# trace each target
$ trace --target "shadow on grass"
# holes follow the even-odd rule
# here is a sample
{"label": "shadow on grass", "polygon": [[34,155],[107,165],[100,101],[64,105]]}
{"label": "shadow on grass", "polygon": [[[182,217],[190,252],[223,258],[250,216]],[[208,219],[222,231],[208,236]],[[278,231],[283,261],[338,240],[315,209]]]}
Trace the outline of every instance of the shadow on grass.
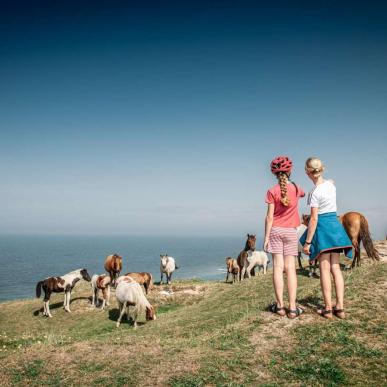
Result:
{"label": "shadow on grass", "polygon": [[[50,310],[55,309],[57,309],[63,307],[63,302],[59,302],[52,304],[50,302],[49,308],[50,306]],[[89,300],[90,303],[91,298],[89,297],[76,297],[70,300],[70,306],[72,302],[78,300]],[[43,313],[43,307],[36,310],[33,313],[34,316],[38,316],[40,314],[38,313]]]}

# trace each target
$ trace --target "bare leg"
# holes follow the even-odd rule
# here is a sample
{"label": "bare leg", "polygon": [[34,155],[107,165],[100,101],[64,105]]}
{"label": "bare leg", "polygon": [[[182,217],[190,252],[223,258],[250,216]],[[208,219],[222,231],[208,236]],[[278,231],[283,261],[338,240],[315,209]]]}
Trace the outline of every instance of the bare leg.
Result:
{"label": "bare leg", "polygon": [[332,310],[331,291],[331,270],[330,253],[325,253],[320,255],[320,281],[324,302],[326,310]]}
{"label": "bare leg", "polygon": [[277,303],[278,307],[282,307],[284,306],[283,299],[283,292],[284,284],[283,277],[284,263],[284,259],[282,254],[272,254],[273,260],[273,282],[275,293]]}
{"label": "bare leg", "polygon": [[339,254],[337,253],[332,253],[330,254],[331,258],[331,272],[333,276],[336,292],[336,308],[339,309],[344,309],[344,281],[340,267],[339,262]]}
{"label": "bare leg", "polygon": [[295,257],[293,256],[285,256],[284,261],[285,270],[287,277],[287,284],[289,299],[289,309],[294,310],[296,309],[296,302],[297,284],[297,280],[295,262]]}

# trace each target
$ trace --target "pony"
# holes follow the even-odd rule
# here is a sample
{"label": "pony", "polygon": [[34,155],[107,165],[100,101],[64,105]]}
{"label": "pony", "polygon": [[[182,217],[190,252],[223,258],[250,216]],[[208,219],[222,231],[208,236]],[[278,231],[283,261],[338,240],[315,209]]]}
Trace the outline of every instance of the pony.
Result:
{"label": "pony", "polygon": [[160,284],[162,284],[163,280],[163,276],[165,272],[167,279],[167,284],[170,285],[171,283],[172,274],[175,270],[176,269],[180,268],[176,266],[175,259],[172,257],[168,256],[168,254],[162,255],[161,253],[160,258],[160,267],[161,277]]}
{"label": "pony", "polygon": [[115,281],[116,279],[119,275],[121,271],[122,267],[122,257],[117,254],[113,254],[106,257],[104,267],[105,269],[108,273],[111,279],[111,282],[112,286],[115,286]]}
{"label": "pony", "polygon": [[64,302],[63,307],[67,312],[71,313],[69,306],[70,304],[71,292],[77,282],[82,279],[89,282],[92,281],[86,269],[84,268],[82,269],[78,269],[62,276],[54,277],[49,277],[43,280],[38,282],[36,286],[36,297],[40,299],[42,288],[45,294],[43,301],[43,316],[46,316],[52,318],[50,311],[49,304],[50,297],[53,292],[55,293],[64,292]]}
{"label": "pony", "polygon": [[364,215],[358,212],[350,211],[339,217],[339,219],[343,226],[351,241],[354,248],[354,258],[352,262],[352,267],[359,266],[361,265],[361,244],[362,242],[368,257],[378,262],[380,259],[379,253],[374,246],[369,229],[368,222]]}
{"label": "pony", "polygon": [[125,274],[125,276],[130,276],[133,280],[141,285],[143,285],[146,293],[147,295],[149,290],[153,287],[153,279],[152,274],[147,272],[143,272],[139,273],[130,272]]}
{"label": "pony", "polygon": [[247,256],[244,262],[244,267],[243,265],[241,276],[241,280],[244,279],[245,274],[246,274],[249,279],[251,276],[251,272],[256,266],[263,267],[263,274],[266,274],[269,261],[269,259],[265,251],[254,251],[250,250],[247,252]]}
{"label": "pony", "polygon": [[103,299],[101,309],[104,310],[105,306],[109,306],[110,294],[110,290],[111,278],[109,275],[105,275],[105,274],[101,275],[96,274],[91,277],[92,298],[92,306],[96,308],[98,301],[98,296],[99,290],[102,290]]}
{"label": "pony", "polygon": [[[237,262],[240,270],[240,282],[242,279],[242,270],[246,263],[247,256],[247,252],[251,250],[253,251],[255,250],[256,242],[256,235],[252,234],[247,234],[247,239],[245,244],[245,248],[240,252],[237,258]],[[251,272],[251,275],[255,276],[255,272],[254,267]]]}
{"label": "pony", "polygon": [[231,282],[235,283],[238,278],[239,280],[239,270],[240,272],[239,266],[236,259],[234,259],[231,257],[227,257],[226,259],[227,273],[225,282],[227,282],[230,274],[232,274],[233,278],[233,281]]}
{"label": "pony", "polygon": [[[147,321],[152,320],[156,320],[155,310],[154,309],[145,296],[143,291],[140,285],[136,282],[131,282],[121,281],[116,288],[116,296],[119,306],[119,317],[116,323],[116,327],[119,327],[123,316],[126,312],[128,319],[130,318],[133,320],[135,330],[137,327],[137,323],[138,315],[145,312],[146,318]],[[129,312],[129,306],[134,306],[132,315]]]}

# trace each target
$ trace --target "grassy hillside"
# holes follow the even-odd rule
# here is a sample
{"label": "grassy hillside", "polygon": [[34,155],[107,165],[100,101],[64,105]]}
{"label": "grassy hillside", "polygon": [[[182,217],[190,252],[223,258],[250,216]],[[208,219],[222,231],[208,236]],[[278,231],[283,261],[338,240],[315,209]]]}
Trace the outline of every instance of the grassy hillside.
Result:
{"label": "grassy hillside", "polygon": [[114,296],[108,312],[90,309],[88,284],[81,284],[73,293],[72,314],[65,313],[62,308],[63,295],[54,296],[51,303],[53,319],[43,318],[38,312],[42,305],[42,300],[17,301],[0,304],[0,329],[1,385],[83,385],[202,386],[209,385],[213,386],[338,385],[386,385],[386,263],[377,263],[363,266],[346,274],[347,319],[327,321],[316,315],[313,308],[321,301],[318,279],[311,279],[300,273],[298,301],[308,309],[299,319],[291,320],[271,314],[264,309],[274,299],[270,275],[257,277],[234,285],[217,282],[180,281],[175,284],[173,297],[159,296],[159,286],[151,293],[150,300],[158,306],[158,320],[141,325],[136,331],[124,320],[120,328],[115,327],[117,312]]}

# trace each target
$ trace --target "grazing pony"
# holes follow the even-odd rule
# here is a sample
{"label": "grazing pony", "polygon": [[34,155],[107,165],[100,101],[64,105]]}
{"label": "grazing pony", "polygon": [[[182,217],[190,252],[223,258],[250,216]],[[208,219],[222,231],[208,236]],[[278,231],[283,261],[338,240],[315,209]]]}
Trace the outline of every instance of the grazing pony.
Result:
{"label": "grazing pony", "polygon": [[[156,320],[156,317],[154,309],[145,296],[143,291],[140,285],[136,282],[130,282],[122,281],[117,284],[116,290],[116,296],[119,306],[120,315],[115,326],[119,327],[122,317],[126,313],[129,320],[130,317],[133,321],[135,330],[137,327],[137,323],[138,315],[145,313],[147,321],[152,320]],[[133,312],[130,316],[129,310],[129,306],[133,306]]]}
{"label": "grazing pony", "polygon": [[339,218],[346,232],[351,240],[352,244],[354,248],[354,258],[352,263],[352,267],[359,266],[361,265],[361,242],[362,242],[368,256],[370,258],[374,260],[379,261],[380,257],[378,252],[374,246],[370,233],[367,218],[366,220],[365,216],[358,212],[348,212],[339,217]]}
{"label": "grazing pony", "polygon": [[245,273],[249,279],[251,276],[251,272],[256,266],[261,267],[263,267],[263,274],[266,274],[269,261],[269,259],[265,251],[254,251],[250,250],[247,252],[247,256],[244,262],[244,265],[242,269],[241,275],[241,279],[242,281],[245,277]]}
{"label": "grazing pony", "polygon": [[[242,280],[242,270],[246,263],[247,256],[247,252],[251,250],[252,251],[256,250],[255,249],[256,243],[256,235],[251,234],[247,234],[247,238],[246,242],[245,247],[239,254],[237,258],[237,262],[240,270],[240,280]],[[251,274],[251,275],[255,276],[255,272],[253,267]]]}
{"label": "grazing pony", "polygon": [[115,281],[116,279],[119,275],[121,271],[122,267],[122,257],[117,254],[113,254],[106,257],[104,267],[107,272],[108,272],[111,279],[112,286],[115,286]]}
{"label": "grazing pony", "polygon": [[162,284],[163,280],[163,274],[165,273],[167,277],[167,284],[170,285],[171,283],[172,274],[178,267],[176,266],[175,259],[172,257],[168,256],[168,254],[164,254],[166,255],[160,255],[160,267],[161,277],[160,284]]}
{"label": "grazing pony", "polygon": [[234,259],[231,257],[227,257],[226,259],[227,273],[225,282],[227,282],[230,274],[232,274],[233,278],[233,281],[231,282],[235,283],[237,279],[238,281],[239,279],[239,270],[240,272],[239,266],[236,259]]}
{"label": "grazing pony", "polygon": [[82,279],[86,281],[90,282],[90,277],[86,269],[82,268],[84,269],[79,269],[59,277],[50,277],[38,282],[36,286],[36,297],[40,298],[42,288],[45,294],[44,297],[43,307],[44,306],[43,316],[52,317],[49,307],[49,303],[50,297],[52,293],[64,292],[64,302],[63,306],[66,312],[71,312],[69,306],[70,304],[71,292],[77,282]]}
{"label": "grazing pony", "polygon": [[130,272],[125,274],[125,276],[129,276],[130,277],[136,282],[144,286],[146,294],[148,294],[148,290],[150,290],[153,286],[153,278],[151,273],[145,272],[138,273],[132,272]]}
{"label": "grazing pony", "polygon": [[96,274],[91,278],[92,298],[92,305],[93,307],[97,307],[99,290],[102,290],[103,299],[101,308],[102,310],[106,307],[104,305],[109,306],[110,295],[110,291],[111,277],[108,275],[104,275],[106,274],[100,275]]}

